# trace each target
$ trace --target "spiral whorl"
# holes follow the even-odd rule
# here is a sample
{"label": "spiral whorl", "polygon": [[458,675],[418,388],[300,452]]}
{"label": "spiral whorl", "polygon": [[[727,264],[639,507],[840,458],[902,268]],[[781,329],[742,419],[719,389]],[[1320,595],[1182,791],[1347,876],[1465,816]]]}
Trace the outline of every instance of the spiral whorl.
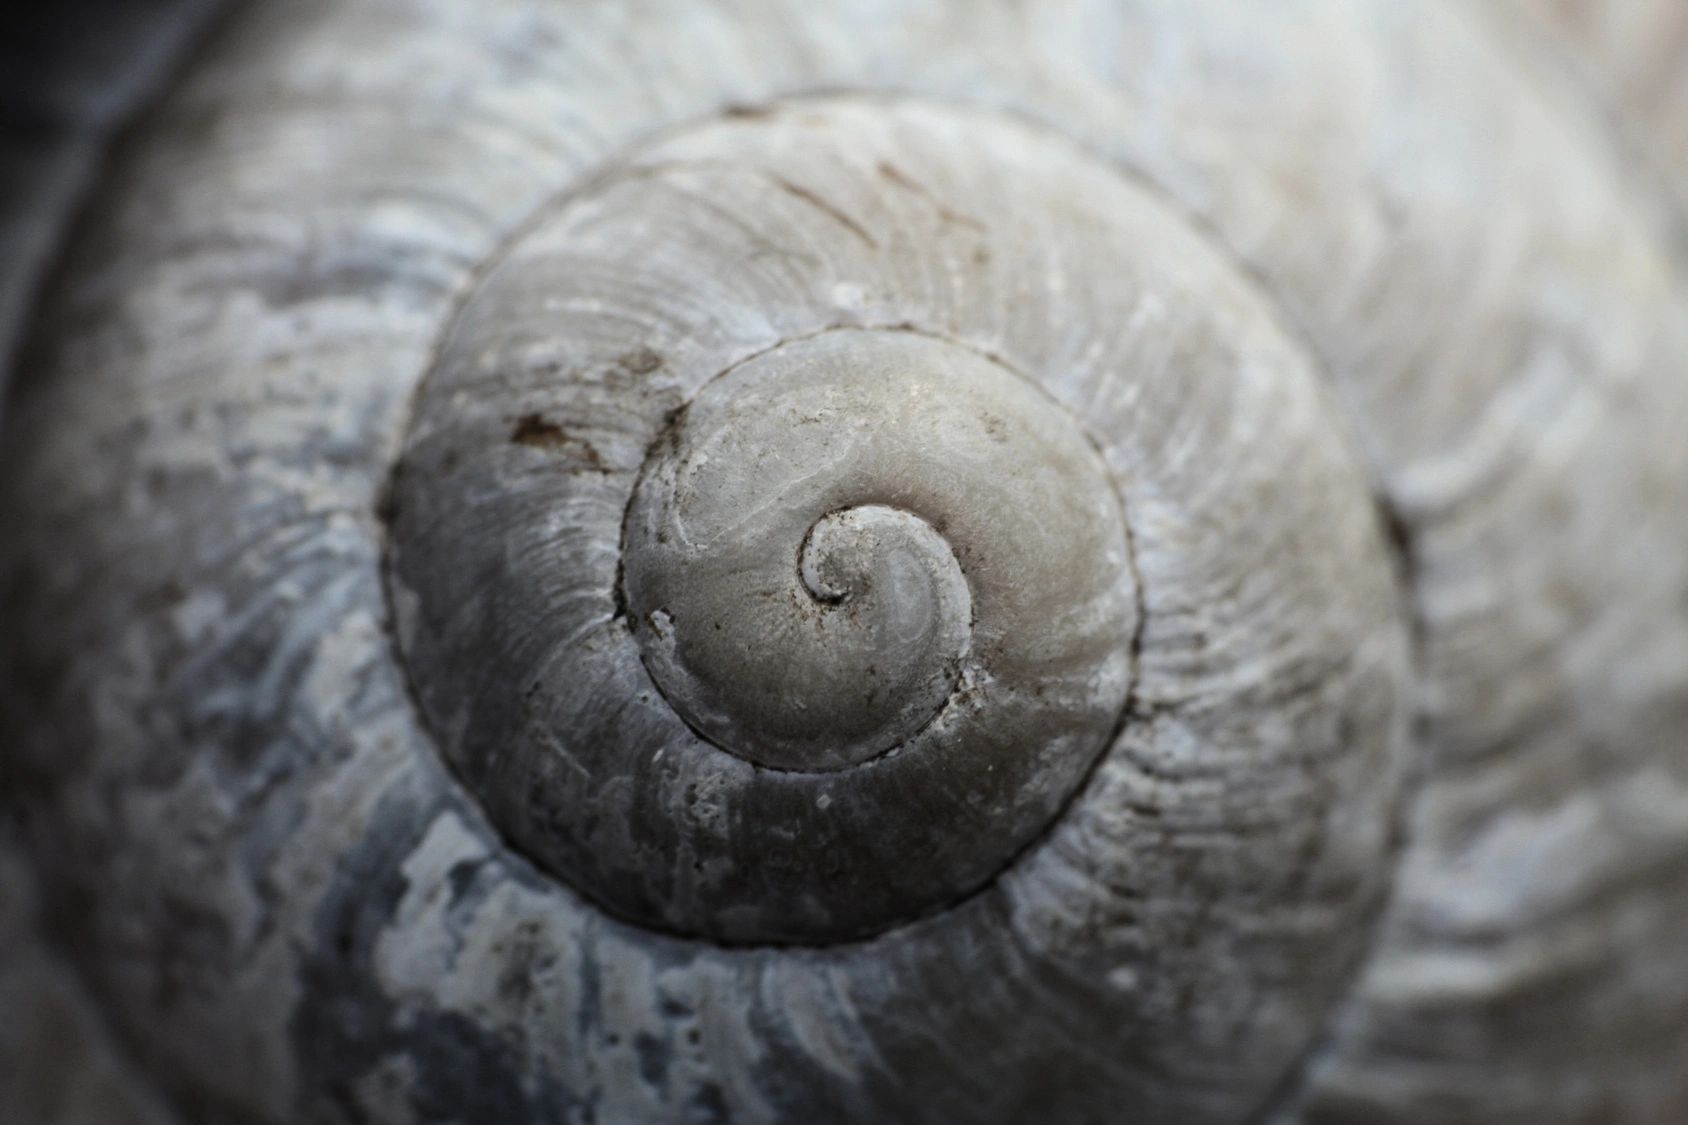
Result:
{"label": "spiral whorl", "polygon": [[[925,993],[961,958],[1023,986],[1033,978],[1001,961],[1004,910],[1041,961],[1068,973],[1095,956],[1147,962],[1135,978],[1154,995],[1205,972],[1234,925],[1259,926],[1273,956],[1237,964],[1288,1013],[1248,1047],[1268,1071],[1298,1045],[1340,976],[1315,967],[1352,956],[1373,901],[1399,780],[1406,645],[1395,580],[1365,480],[1313,362],[1247,283],[1155,199],[1063,138],[1005,116],[907,100],[834,98],[703,122],[663,139],[543,210],[490,264],[463,299],[420,391],[392,490],[388,577],[405,666],[437,745],[496,828],[543,871],[616,919],[725,946],[813,946],[863,986]],[[1085,999],[1086,1020],[1133,1022],[1136,985]],[[1165,844],[1240,832],[1249,855]]]}
{"label": "spiral whorl", "polygon": [[[647,666],[678,712],[713,743],[766,767],[796,771],[839,769],[905,748],[922,754],[969,737],[963,715],[943,715],[950,703],[967,712],[1004,704],[987,696],[1028,694],[1042,700],[1033,725],[1001,746],[1086,723],[1093,749],[1109,732],[1124,698],[1134,605],[1127,544],[1116,498],[1099,456],[1078,427],[1033,386],[977,353],[910,333],[843,331],[789,344],[737,367],[692,401],[673,444],[657,451],[632,506],[623,551],[629,609]],[[981,746],[963,748],[944,772],[986,771],[996,758]],[[940,717],[949,729],[920,737]]]}
{"label": "spiral whorl", "polygon": [[[1123,720],[1138,619],[1138,595],[1120,496],[1093,438],[1052,397],[998,358],[907,324],[877,331],[822,322],[741,357],[729,348],[682,401],[653,392],[668,361],[636,327],[694,298],[683,284],[658,294],[620,254],[578,278],[548,273],[555,258],[616,228],[605,207],[626,207],[627,234],[673,224],[672,253],[694,253],[685,214],[663,204],[668,177],[633,174],[539,224],[469,299],[418,408],[416,444],[395,486],[394,574],[411,670],[448,754],[497,821],[542,865],[616,913],[654,926],[739,942],[825,942],[861,936],[952,903],[1000,871],[1068,801]],[[593,286],[593,333],[616,337],[617,376],[593,393],[604,424],[641,434],[647,451],[636,476],[617,471],[568,409],[575,365],[530,383],[535,399],[510,410],[508,432],[459,440],[466,395],[486,394],[487,376],[502,376],[512,293],[548,309]],[[744,206],[768,191],[803,196],[793,183],[736,174],[701,181],[712,207]],[[768,138],[766,124],[705,132],[722,154]],[[767,291],[745,310],[765,316],[790,298]],[[805,199],[803,221],[837,227],[838,218]],[[598,618],[560,620],[588,592]],[[734,257],[714,244],[703,249],[718,274]],[[624,313],[601,303],[625,284]],[[541,471],[512,485],[510,471]],[[580,346],[559,335],[546,348]]]}

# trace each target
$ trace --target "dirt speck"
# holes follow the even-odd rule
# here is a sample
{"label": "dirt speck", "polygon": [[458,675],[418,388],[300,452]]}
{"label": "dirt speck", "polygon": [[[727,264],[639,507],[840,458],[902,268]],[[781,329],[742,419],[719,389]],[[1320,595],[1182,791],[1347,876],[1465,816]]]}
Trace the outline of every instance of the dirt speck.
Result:
{"label": "dirt speck", "polygon": [[590,441],[571,434],[561,425],[536,412],[530,412],[517,419],[509,439],[514,443],[551,452],[567,459],[570,467],[601,473],[609,471],[598,450]]}
{"label": "dirt speck", "polygon": [[511,440],[516,443],[539,448],[555,448],[568,440],[568,435],[562,426],[547,420],[539,413],[531,412],[520,416],[511,434]]}
{"label": "dirt speck", "polygon": [[648,374],[660,368],[664,362],[663,355],[647,347],[639,347],[620,358],[619,365],[628,372],[639,375]]}

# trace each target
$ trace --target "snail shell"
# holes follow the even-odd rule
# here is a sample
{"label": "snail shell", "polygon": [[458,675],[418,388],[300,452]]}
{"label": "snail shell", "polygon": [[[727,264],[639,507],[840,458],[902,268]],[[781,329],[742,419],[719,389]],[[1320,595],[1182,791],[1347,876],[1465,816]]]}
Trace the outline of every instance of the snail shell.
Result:
{"label": "snail shell", "polygon": [[26,800],[46,907],[121,1047],[184,1117],[253,1120],[1668,1120],[1687,1105],[1688,948],[1674,938],[1688,904],[1688,484],[1688,301],[1672,199],[1605,144],[1577,86],[1518,64],[1487,19],[1454,7],[1305,1],[1265,10],[1110,4],[508,4],[254,5],[233,13],[120,148],[33,322],[0,452],[6,594],[5,741]]}

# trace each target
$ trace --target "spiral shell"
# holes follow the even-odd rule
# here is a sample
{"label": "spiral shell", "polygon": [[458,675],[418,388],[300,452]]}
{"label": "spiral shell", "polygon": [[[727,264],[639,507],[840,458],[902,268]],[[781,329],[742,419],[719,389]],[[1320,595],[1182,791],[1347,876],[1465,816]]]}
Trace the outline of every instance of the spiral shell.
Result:
{"label": "spiral shell", "polygon": [[1304,0],[1269,10],[1123,3],[394,3],[250,6],[233,14],[121,149],[36,321],[0,456],[6,590],[5,732],[43,840],[44,885],[116,1037],[188,1118],[269,1120],[1215,1121],[1279,1118],[1666,1119],[1688,1096],[1678,1072],[1688,955],[1669,935],[1688,904],[1688,560],[1688,384],[1688,276],[1668,240],[1676,204],[1596,143],[1581,94],[1513,64],[1486,21],[1454,7]]}

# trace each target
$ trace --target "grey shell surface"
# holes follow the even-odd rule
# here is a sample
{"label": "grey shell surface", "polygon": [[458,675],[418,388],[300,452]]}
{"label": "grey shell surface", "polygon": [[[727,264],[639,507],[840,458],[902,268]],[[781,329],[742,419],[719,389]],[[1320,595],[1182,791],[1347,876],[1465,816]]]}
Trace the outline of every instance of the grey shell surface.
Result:
{"label": "grey shell surface", "polygon": [[[58,1121],[1674,1122],[1688,1117],[1688,173],[1671,111],[1576,4],[957,2],[315,2],[228,7],[110,154],[23,331],[0,441],[0,728],[10,800],[0,994],[88,1047],[57,1099],[0,1081],[0,1097],[56,1103]],[[1642,0],[1622,27],[1688,24]]]}

